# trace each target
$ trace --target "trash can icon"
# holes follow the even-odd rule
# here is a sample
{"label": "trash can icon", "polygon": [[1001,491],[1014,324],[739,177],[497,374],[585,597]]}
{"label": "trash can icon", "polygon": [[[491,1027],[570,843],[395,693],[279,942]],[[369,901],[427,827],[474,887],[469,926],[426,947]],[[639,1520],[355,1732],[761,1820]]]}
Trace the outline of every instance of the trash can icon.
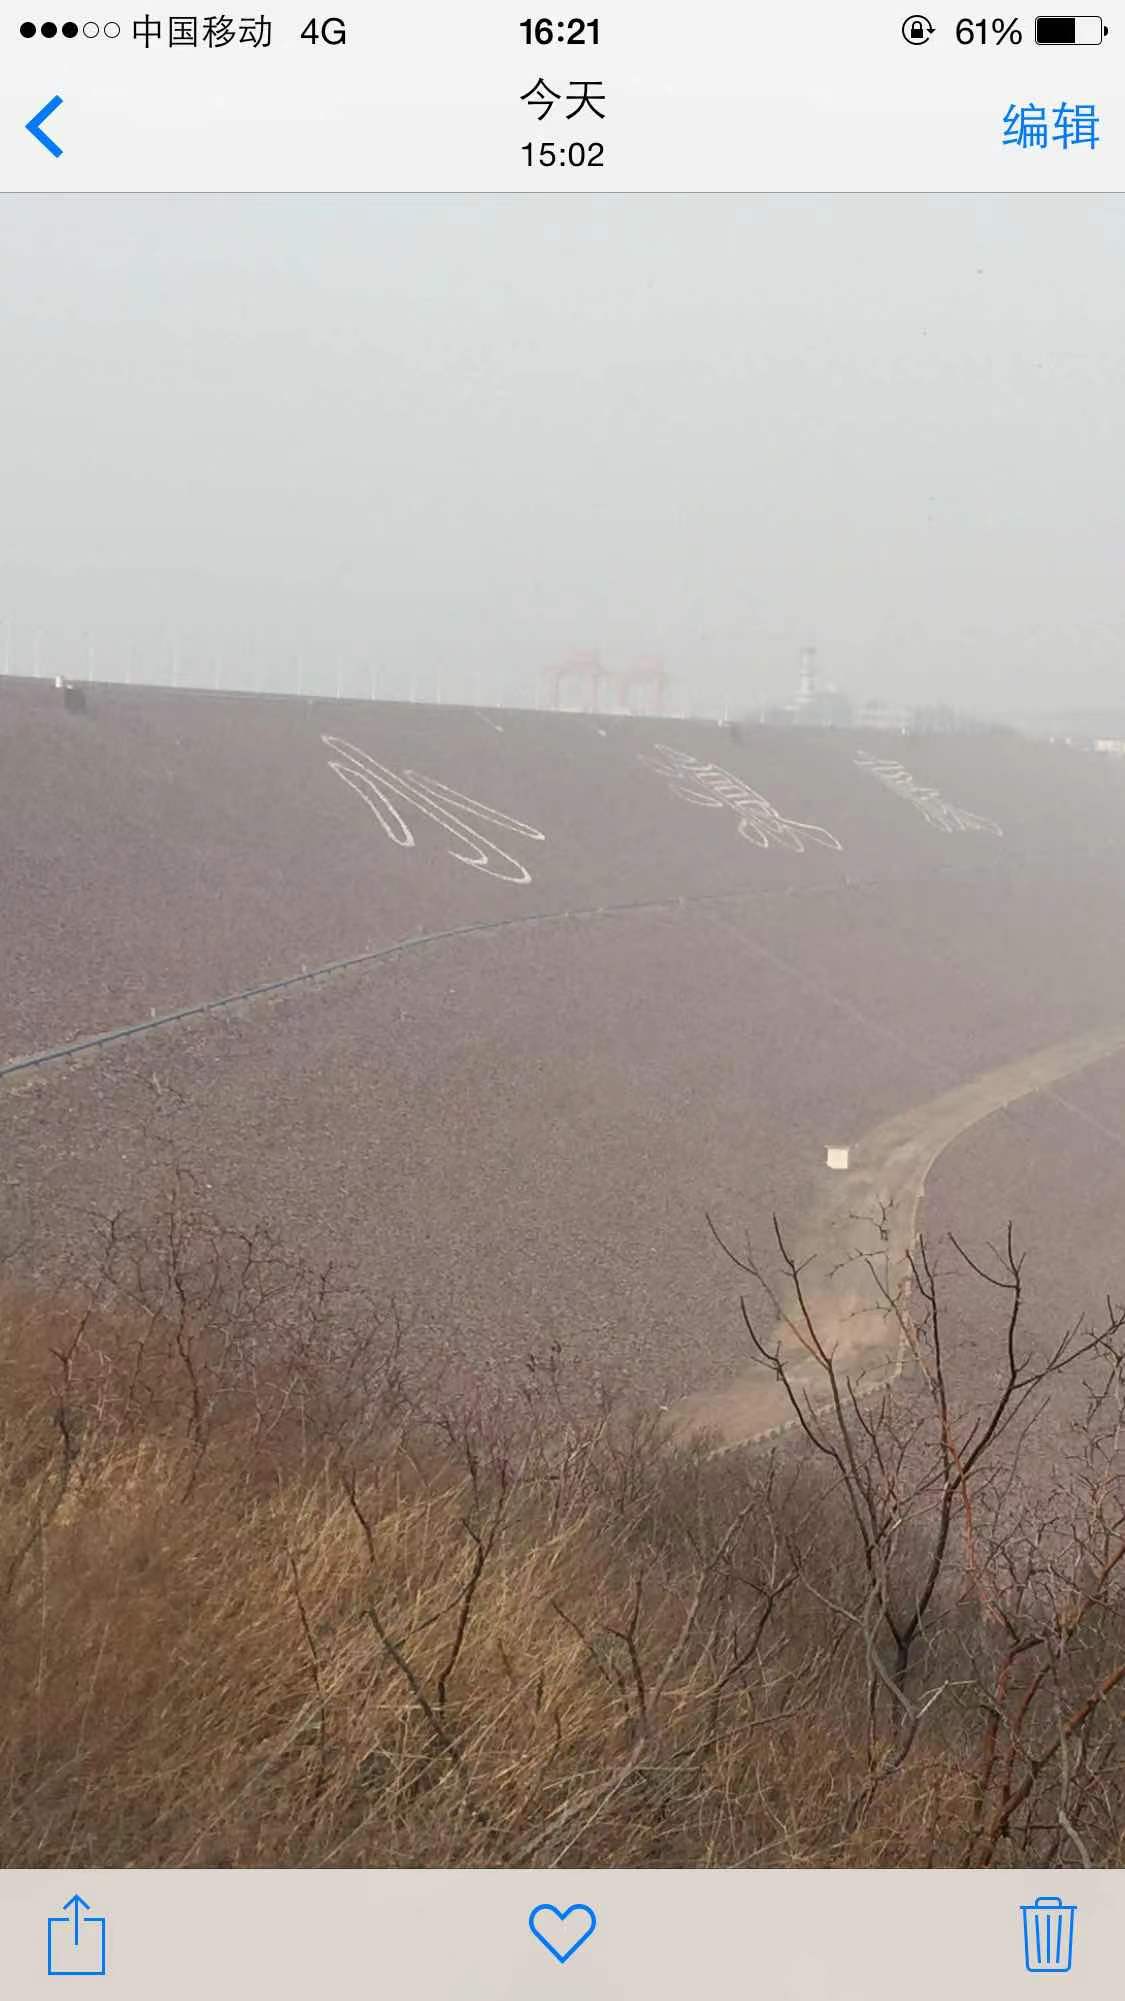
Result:
{"label": "trash can icon", "polygon": [[1021,1905],[1023,1928],[1025,1970],[1034,1973],[1066,1973],[1071,1970],[1076,1912],[1076,1905],[1063,1903],[1060,1897],[1044,1896],[1027,1905]]}

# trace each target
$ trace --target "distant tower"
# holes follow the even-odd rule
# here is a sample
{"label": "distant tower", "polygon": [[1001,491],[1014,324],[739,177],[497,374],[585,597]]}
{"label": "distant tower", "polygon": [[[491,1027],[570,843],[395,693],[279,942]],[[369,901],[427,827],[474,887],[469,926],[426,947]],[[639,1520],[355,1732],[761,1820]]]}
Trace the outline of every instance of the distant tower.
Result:
{"label": "distant tower", "polygon": [[570,712],[599,714],[601,684],[610,677],[596,651],[585,651],[574,655],[548,670],[546,679],[552,696],[551,705],[557,710],[565,708]]}
{"label": "distant tower", "polygon": [[799,687],[796,707],[799,716],[807,715],[815,706],[817,698],[816,673],[816,649],[812,646],[807,646],[801,650]]}

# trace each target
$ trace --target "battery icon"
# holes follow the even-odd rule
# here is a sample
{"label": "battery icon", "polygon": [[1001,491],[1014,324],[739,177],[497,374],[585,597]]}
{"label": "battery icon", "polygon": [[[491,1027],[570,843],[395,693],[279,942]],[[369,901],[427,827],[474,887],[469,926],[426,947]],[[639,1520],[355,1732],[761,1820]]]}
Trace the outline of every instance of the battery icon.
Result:
{"label": "battery icon", "polygon": [[1101,16],[1075,16],[1035,17],[1035,43],[1055,46],[1070,45],[1086,46],[1101,44],[1107,31]]}

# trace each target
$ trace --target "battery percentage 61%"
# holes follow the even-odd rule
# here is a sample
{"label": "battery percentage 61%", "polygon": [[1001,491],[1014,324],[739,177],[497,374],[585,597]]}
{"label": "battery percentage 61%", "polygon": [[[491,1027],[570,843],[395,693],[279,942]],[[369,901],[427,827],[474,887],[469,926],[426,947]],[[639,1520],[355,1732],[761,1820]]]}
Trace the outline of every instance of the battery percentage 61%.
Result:
{"label": "battery percentage 61%", "polygon": [[1016,18],[1008,20],[1001,17],[974,19],[964,17],[957,22],[956,35],[958,42],[966,45],[976,43],[983,45],[1007,43],[1017,45],[1023,41],[1023,35]]}

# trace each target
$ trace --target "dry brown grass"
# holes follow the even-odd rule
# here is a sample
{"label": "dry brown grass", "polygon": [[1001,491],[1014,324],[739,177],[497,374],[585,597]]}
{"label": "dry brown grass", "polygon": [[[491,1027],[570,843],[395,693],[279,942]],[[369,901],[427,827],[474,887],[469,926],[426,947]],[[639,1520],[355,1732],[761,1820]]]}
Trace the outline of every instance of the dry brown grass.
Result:
{"label": "dry brown grass", "polygon": [[952,1559],[903,1672],[888,1672],[879,1619],[917,1577],[933,1489],[912,1485],[911,1511],[880,1547],[881,1602],[836,1467],[814,1453],[707,1458],[671,1452],[648,1420],[622,1412],[575,1424],[554,1367],[530,1374],[518,1418],[448,1412],[411,1381],[395,1323],[282,1257],[266,1236],[226,1233],[195,1212],[182,1183],[158,1224],[106,1226],[97,1281],[85,1296],[46,1304],[9,1294],[0,1307],[1,1861],[8,1866],[346,1865],[896,1866],[1120,1859],[1123,1611],[1114,1581],[1121,1508],[1100,1483],[1101,1556],[1091,1540],[1089,1494],[1067,1520],[1086,1522],[1084,1544],[1043,1564],[1061,1513],[988,1543],[986,1590],[975,1562]]}

